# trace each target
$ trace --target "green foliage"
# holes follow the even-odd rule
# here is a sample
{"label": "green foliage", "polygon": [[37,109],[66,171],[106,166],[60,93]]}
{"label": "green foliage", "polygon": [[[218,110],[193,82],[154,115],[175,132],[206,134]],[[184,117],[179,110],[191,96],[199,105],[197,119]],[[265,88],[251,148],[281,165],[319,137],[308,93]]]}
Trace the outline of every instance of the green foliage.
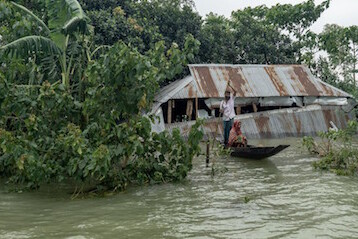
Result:
{"label": "green foliage", "polygon": [[32,19],[36,21],[49,35],[50,31],[50,30],[44,22],[37,16],[28,9],[25,7],[21,5],[17,4],[13,2],[11,2],[12,5],[20,11],[21,11],[26,14],[30,16],[31,18]]}
{"label": "green foliage", "polygon": [[28,9],[32,9],[31,10],[35,15],[35,16],[39,17],[42,21],[47,22],[48,19],[46,5],[46,0],[16,0],[15,3],[23,6]]}
{"label": "green foliage", "polygon": [[320,133],[320,141],[316,142],[312,137],[305,137],[303,140],[303,144],[308,150],[310,152],[314,154],[318,154],[321,158],[320,160],[313,163],[313,166],[318,169],[324,170],[328,170],[334,172],[338,175],[358,175],[358,151],[357,147],[352,141],[358,132],[358,121],[350,121],[347,128],[343,130],[337,130],[339,131],[331,130],[324,133]]}
{"label": "green foliage", "polygon": [[[318,36],[309,30],[312,25],[329,5],[329,0],[317,5],[311,0],[296,5],[286,4],[278,4],[270,8],[262,6],[235,11],[230,19],[212,14],[207,15],[204,22],[195,11],[193,2],[178,0],[133,1],[129,0],[122,1],[116,0],[95,1],[81,0],[83,8],[94,26],[94,40],[97,45],[112,45],[120,40],[128,45],[136,47],[141,54],[155,48],[157,42],[163,40],[165,50],[169,49],[175,42],[180,48],[185,48],[186,37],[190,34],[201,42],[200,51],[194,54],[188,62],[211,63],[287,64],[303,62],[316,71],[315,54],[318,50]],[[65,12],[66,8],[61,8],[61,11],[57,11],[58,7],[52,7],[44,14],[51,24],[54,20],[53,13]],[[27,6],[32,6],[37,13],[41,8],[37,0],[26,1]],[[65,42],[63,38],[56,36],[51,37],[57,42]]]}
{"label": "green foliage", "polygon": [[14,41],[6,45],[7,46],[2,47],[3,53],[4,54],[9,56],[10,57],[21,57],[35,51],[44,51],[48,53],[50,55],[60,55],[62,52],[60,48],[59,49],[55,43],[50,39],[40,36],[27,36],[20,39]]}
{"label": "green foliage", "polygon": [[228,168],[222,165],[218,165],[217,163],[213,163],[211,167],[211,177],[214,178],[215,176],[219,176],[224,174],[228,172]]}
{"label": "green foliage", "polygon": [[243,199],[244,204],[245,203],[249,203],[252,199],[251,197],[247,196],[246,195]]}
{"label": "green foliage", "polygon": [[267,17],[268,21],[292,33],[295,37],[299,39],[304,36],[305,33],[309,31],[309,27],[314,23],[329,6],[331,0],[325,1],[316,6],[314,0],[308,0],[301,3],[295,5],[289,4],[278,4],[272,7],[267,13]]}
{"label": "green foliage", "polygon": [[45,83],[39,88],[29,88],[12,85],[7,88],[8,92],[5,99],[2,103],[1,108],[3,113],[2,117],[0,137],[0,143],[2,151],[0,155],[1,174],[9,177],[11,182],[18,183],[28,183],[28,187],[38,187],[39,183],[49,182],[55,178],[60,182],[64,176],[60,175],[63,170],[64,158],[61,151],[57,146],[57,134],[68,122],[75,121],[80,112],[78,104],[65,90],[64,85],[52,85]]}
{"label": "green foliage", "polygon": [[[64,9],[70,13],[70,18],[64,18],[65,14],[59,7],[62,1],[49,1],[50,29],[57,29],[48,38],[41,36],[24,37],[1,48],[7,57],[28,53],[33,58],[28,62],[6,58],[2,55],[2,60],[10,60],[3,67],[13,73],[19,65],[26,69],[29,65],[36,71],[37,57],[44,61],[49,57],[59,57],[58,61],[62,64],[62,76],[66,75],[66,81],[43,81],[44,75],[34,74],[29,81],[19,80],[7,73],[0,75],[0,102],[1,106],[0,117],[0,175],[7,177],[11,183],[23,185],[29,188],[36,188],[45,183],[73,180],[82,188],[87,185],[95,187],[99,190],[123,190],[128,185],[176,181],[184,179],[191,168],[191,159],[201,151],[198,146],[203,134],[200,130],[200,121],[194,126],[186,142],[176,129],[171,135],[166,132],[159,134],[151,132],[151,117],[142,116],[142,113],[149,109],[161,82],[174,77],[182,71],[183,67],[193,56],[198,47],[198,42],[190,35],[186,37],[183,53],[174,43],[168,50],[162,41],[144,55],[122,42],[101,50],[98,59],[92,59],[93,54],[89,54],[87,46],[90,40],[80,36],[81,31],[79,28],[70,34],[65,28],[74,18],[81,20],[79,6],[68,0],[69,7]],[[56,33],[66,37],[66,48],[63,52],[57,44],[58,39]],[[51,52],[46,44],[55,49]],[[57,15],[52,11],[59,10]],[[60,78],[58,72],[55,77]]]}
{"label": "green foliage", "polygon": [[[140,184],[181,180],[191,168],[191,160],[199,150],[198,143],[202,135],[199,124],[194,127],[188,141],[184,141],[178,132],[155,134],[150,131],[151,116],[145,118],[142,114],[149,110],[158,88],[186,74],[184,65],[194,62],[268,64],[307,63],[321,79],[357,96],[356,78],[357,52],[357,27],[328,26],[322,34],[314,34],[309,29],[329,5],[329,0],[317,5],[311,0],[295,5],[279,4],[270,8],[263,6],[234,11],[230,19],[210,13],[204,20],[197,14],[192,0],[155,0],[151,1],[113,0],[96,1],[88,0],[20,0],[15,3],[0,0],[0,174],[9,177],[11,182],[28,184],[29,188],[36,188],[43,183],[73,179],[81,186],[92,185],[100,189],[122,189],[132,182]],[[330,132],[328,136],[323,133],[324,142],[321,147],[313,139],[305,138],[305,145],[317,153],[330,156],[338,170],[347,162],[340,159],[355,158],[348,147],[333,154],[336,140],[349,139],[350,135]],[[317,59],[315,54],[323,49],[328,55]],[[213,166],[213,174],[218,172]]]}
{"label": "green foliage", "polygon": [[207,15],[199,37],[202,44],[200,55],[200,60],[204,62],[224,63],[263,64],[286,64],[299,63],[303,62],[312,67],[314,63],[314,55],[317,50],[317,36],[309,30],[312,25],[328,7],[330,1],[325,1],[319,5],[315,5],[313,0],[309,0],[299,4],[294,5],[288,4],[278,4],[270,8],[263,5],[252,8],[250,7],[232,12],[231,18],[227,19],[223,17],[212,14]]}
{"label": "green foliage", "polygon": [[317,45],[316,47],[317,39],[316,34],[310,31],[310,27],[315,23],[324,11],[328,8],[330,4],[330,0],[324,1],[320,5],[315,5],[314,0],[308,0],[306,1],[295,5],[287,4],[278,4],[270,9],[267,13],[267,17],[268,21],[277,26],[281,29],[289,32],[292,38],[297,40],[293,42],[293,46],[295,49],[295,54],[298,63],[304,63],[311,67],[313,63],[314,59],[314,55],[317,50]]}
{"label": "green foliage", "polygon": [[181,51],[176,43],[173,43],[170,49],[167,51],[164,42],[159,42],[155,44],[154,48],[145,53],[151,59],[152,65],[158,69],[157,76],[158,81],[161,85],[166,84],[176,79],[176,76],[184,70],[184,66],[190,63],[198,52],[200,44],[201,43],[191,35],[185,36],[185,41],[183,49]]}
{"label": "green foliage", "polygon": [[235,48],[237,49],[236,62],[240,63],[255,64],[268,64],[291,63],[295,63],[296,61],[294,54],[295,50],[292,44],[292,40],[286,35],[280,32],[279,28],[269,22],[266,16],[270,10],[263,6],[253,8],[249,7],[232,13],[232,25],[234,30]]}
{"label": "green foliage", "polygon": [[156,70],[152,65],[149,58],[142,55],[138,51],[133,51],[123,43],[118,43],[110,49],[108,54],[104,55],[97,61],[91,64],[88,71],[89,81],[89,87],[87,91],[88,96],[85,103],[85,108],[90,118],[96,120],[100,118],[117,120],[121,120],[131,115],[137,115],[143,109],[147,109],[148,103],[153,101],[154,95],[159,87],[156,77]]}
{"label": "green foliage", "polygon": [[197,38],[201,28],[201,18],[193,9],[192,4],[188,1],[173,0],[169,1],[160,0],[150,1],[128,1],[108,0],[100,2],[94,1],[82,0],[88,15],[91,19],[95,30],[95,43],[98,45],[112,45],[120,40],[127,44],[133,45],[142,53],[143,53],[154,47],[155,43],[162,40],[165,42],[165,47],[168,48],[175,42],[180,48],[184,48],[185,41],[186,36],[190,34]]}
{"label": "green foliage", "polygon": [[35,24],[31,15],[25,14],[21,11],[20,11],[7,1],[1,0],[0,3],[0,47],[17,39],[21,37],[29,35],[35,33],[33,32],[39,33],[43,30],[39,28],[37,23]]}
{"label": "green foliage", "polygon": [[89,26],[88,25],[89,20],[85,14],[77,0],[46,0],[46,3],[48,11],[49,21],[48,20],[49,29],[51,30],[50,35],[51,38],[54,42],[62,51],[66,51],[68,44],[68,36],[76,36],[76,34],[87,34]]}
{"label": "green foliage", "polygon": [[201,18],[198,13],[194,11],[192,3],[190,1],[176,0],[166,1],[168,0],[155,0],[151,1],[141,1],[134,5],[136,10],[135,19],[142,19],[151,22],[152,25],[157,26],[160,34],[162,35],[167,46],[170,46],[173,42],[177,43],[180,47],[184,47],[185,37],[189,34],[193,35],[194,37],[198,37],[201,27]]}
{"label": "green foliage", "polygon": [[[82,34],[82,43],[84,46],[84,38],[83,34],[87,34],[89,29],[88,20],[77,0],[47,0],[46,5],[50,19],[48,29],[46,26],[45,36],[37,36],[35,35],[22,37],[5,45],[0,47],[0,56],[2,54],[11,59],[10,62],[12,62],[12,57],[15,56],[19,58],[44,57],[44,54],[47,58],[56,59],[51,66],[52,71],[57,69],[56,64],[60,66],[61,70],[62,82],[66,87],[70,88],[70,75],[75,69],[73,62],[74,55],[76,54],[70,46],[77,44]],[[35,20],[41,27],[45,23],[28,9],[23,6],[17,4],[13,4],[14,8],[21,12],[25,12],[30,18]],[[88,51],[84,51],[82,55],[88,55]]]}
{"label": "green foliage", "polygon": [[235,62],[235,51],[234,36],[231,30],[230,22],[227,18],[210,13],[206,17],[205,21],[200,32],[200,36],[197,38],[201,41],[201,46],[199,54],[199,57],[202,62],[213,63],[230,63]]}
{"label": "green foliage", "polygon": [[319,153],[314,149],[318,146],[315,143],[314,138],[311,136],[304,136],[302,140],[302,145],[311,153]]}
{"label": "green foliage", "polygon": [[337,150],[332,151],[331,153],[327,155],[319,161],[313,163],[313,166],[318,169],[331,171],[339,175],[347,176],[356,175],[358,174],[358,150],[354,148],[350,149],[344,148],[343,149]]}
{"label": "green foliage", "polygon": [[[17,58],[11,56],[11,51],[8,57],[0,52],[0,71],[4,73],[6,79],[10,82],[16,82],[19,84],[25,84],[42,83],[44,79],[52,81],[50,71],[54,72],[54,70],[48,68],[48,65],[54,65],[54,60],[45,60],[44,55],[41,51],[46,49],[41,49],[41,41],[51,53],[56,49],[51,45],[47,44],[47,38],[38,36],[46,35],[45,31],[35,19],[29,14],[10,3],[5,1],[0,1],[0,47],[23,37],[32,35],[36,35],[39,37],[29,38],[25,38],[25,41],[16,43],[17,47],[12,53],[15,55],[19,55],[19,53],[24,53],[27,57],[22,56]],[[32,54],[32,50],[36,50],[36,46],[38,50],[38,54],[36,56]],[[55,82],[59,79],[56,77]],[[57,70],[55,66],[55,71]]]}
{"label": "green foliage", "polygon": [[143,52],[149,49],[151,45],[160,40],[162,40],[162,37],[156,33],[157,29],[152,26],[147,26],[147,23],[143,22],[143,26],[140,22],[139,24],[134,18],[128,18],[123,10],[123,14],[119,14],[114,10],[119,8],[112,9],[105,9],[93,10],[86,12],[91,20],[94,27],[94,40],[97,45],[112,45],[120,40],[128,44],[130,44],[138,48],[142,52]]}
{"label": "green foliage", "polygon": [[[230,155],[231,149],[225,149],[225,147],[218,141],[214,138],[213,138],[208,141],[207,142],[207,147],[209,147],[209,154],[208,156],[206,151],[206,157],[209,156],[209,163],[211,163],[211,170],[210,174],[213,179],[215,176],[219,176],[228,172],[228,168],[226,166],[216,162],[216,159],[221,158],[227,159]],[[208,163],[205,167],[209,167]]]}
{"label": "green foliage", "polygon": [[[124,190],[128,184],[141,184],[176,181],[184,179],[192,166],[191,159],[201,151],[198,145],[203,135],[200,129],[200,122],[194,125],[187,141],[182,138],[178,130],[174,130],[172,136],[165,132],[158,134],[151,132],[151,120],[146,117],[126,114],[126,120],[119,123],[116,114],[112,114],[115,103],[106,105],[104,110],[96,115],[90,115],[88,125],[79,126],[82,115],[82,104],[74,99],[68,92],[62,84],[54,84],[44,83],[40,88],[34,87],[25,88],[12,85],[7,86],[7,82],[2,79],[1,86],[8,93],[3,96],[1,108],[0,141],[0,174],[9,178],[10,183],[25,185],[29,188],[38,188],[41,184],[72,179],[80,185],[93,185],[104,190]],[[132,65],[127,65],[127,72],[130,75],[138,69]],[[138,75],[131,81],[137,81],[144,76]],[[127,93],[124,91],[118,91],[118,95]],[[97,105],[86,105],[87,109]],[[103,114],[106,118],[95,118]],[[139,112],[140,106],[130,106],[136,108]],[[91,103],[94,99],[89,96]],[[146,75],[145,71],[140,73]]]}
{"label": "green foliage", "polygon": [[87,98],[85,102],[85,109],[91,119],[112,119],[115,121],[121,121],[130,116],[139,114],[143,110],[149,110],[155,94],[159,89],[159,84],[166,80],[172,79],[183,70],[183,66],[197,48],[197,41],[189,36],[185,44],[185,48],[182,52],[174,45],[165,53],[164,43],[160,42],[155,45],[155,48],[149,51],[144,55],[122,43],[115,44],[109,51],[108,54],[103,55],[89,66],[88,73],[89,86],[87,90]]}
{"label": "green foliage", "polygon": [[321,58],[320,63],[324,62],[324,67],[319,69],[319,74],[324,76],[325,75],[331,76],[329,80],[331,82],[336,86],[350,93],[356,97],[358,97],[357,75],[358,53],[358,26],[342,27],[333,24],[331,25],[326,25],[325,29],[320,35],[320,48],[329,54],[327,58]]}

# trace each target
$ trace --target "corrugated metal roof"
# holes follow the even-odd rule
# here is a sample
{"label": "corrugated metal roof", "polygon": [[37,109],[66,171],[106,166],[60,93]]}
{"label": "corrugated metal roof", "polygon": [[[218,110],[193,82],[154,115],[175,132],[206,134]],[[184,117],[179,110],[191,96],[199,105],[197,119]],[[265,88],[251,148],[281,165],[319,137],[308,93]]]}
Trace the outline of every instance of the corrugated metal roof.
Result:
{"label": "corrugated metal roof", "polygon": [[194,80],[194,78],[190,76],[188,76],[183,79],[179,80],[178,80],[162,88],[159,93],[155,96],[154,103],[152,107],[152,113],[154,113],[158,110],[161,105],[171,99],[185,99],[183,98],[174,97],[179,91],[183,91],[184,88]]}
{"label": "corrugated metal roof", "polygon": [[159,93],[155,97],[155,102],[164,103],[168,101],[170,99],[180,91],[194,80],[194,78],[190,76],[188,76],[183,79],[175,81],[172,83],[162,88]]}
{"label": "corrugated metal roof", "polygon": [[261,97],[284,96],[315,96],[352,97],[351,95],[315,78],[307,67],[302,65],[232,65],[210,64],[202,64],[198,65],[189,65],[191,76],[175,82],[166,87],[161,90],[160,94],[156,97],[156,101],[163,103],[170,99],[205,98],[223,98],[226,90],[228,89],[228,82],[231,81],[231,85],[237,92],[237,97]]}

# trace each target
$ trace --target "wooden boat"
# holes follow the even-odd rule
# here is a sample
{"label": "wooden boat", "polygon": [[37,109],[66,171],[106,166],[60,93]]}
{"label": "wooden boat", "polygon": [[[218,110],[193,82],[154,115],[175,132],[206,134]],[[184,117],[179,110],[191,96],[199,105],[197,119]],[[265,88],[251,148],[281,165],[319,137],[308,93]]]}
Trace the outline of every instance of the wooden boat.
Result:
{"label": "wooden boat", "polygon": [[246,158],[253,159],[261,159],[269,157],[274,155],[280,152],[290,146],[291,145],[281,145],[274,147],[258,147],[250,145],[246,147],[230,148],[232,149],[231,156],[236,157]]}

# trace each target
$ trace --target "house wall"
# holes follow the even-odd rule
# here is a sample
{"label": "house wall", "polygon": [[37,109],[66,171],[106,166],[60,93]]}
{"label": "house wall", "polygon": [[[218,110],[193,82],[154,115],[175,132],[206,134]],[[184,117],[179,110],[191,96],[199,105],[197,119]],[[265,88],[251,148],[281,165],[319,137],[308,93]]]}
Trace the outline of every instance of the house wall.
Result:
{"label": "house wall", "polygon": [[[303,108],[291,108],[269,111],[240,115],[235,118],[238,119],[242,122],[242,131],[245,136],[250,139],[271,138],[296,137],[307,136],[314,136],[321,131],[326,131],[331,127],[330,122],[331,121],[339,128],[345,128],[348,121],[355,117],[350,113],[346,113],[338,106],[327,106],[311,105]],[[206,138],[212,138],[213,137],[222,138],[223,128],[221,118],[213,118],[205,121],[204,128]],[[164,126],[170,131],[174,128],[179,128],[183,136],[188,136],[191,127],[196,121],[192,121],[188,122],[182,122]]]}

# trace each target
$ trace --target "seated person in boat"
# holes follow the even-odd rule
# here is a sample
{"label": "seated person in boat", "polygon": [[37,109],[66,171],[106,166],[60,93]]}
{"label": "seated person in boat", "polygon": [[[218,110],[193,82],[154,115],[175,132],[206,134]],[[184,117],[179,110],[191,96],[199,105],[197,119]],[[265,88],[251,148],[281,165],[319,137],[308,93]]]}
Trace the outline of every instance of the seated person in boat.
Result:
{"label": "seated person in boat", "polygon": [[247,140],[245,136],[244,137],[241,131],[241,122],[239,121],[235,121],[233,126],[230,132],[229,139],[228,143],[229,147],[246,147],[247,145]]}

